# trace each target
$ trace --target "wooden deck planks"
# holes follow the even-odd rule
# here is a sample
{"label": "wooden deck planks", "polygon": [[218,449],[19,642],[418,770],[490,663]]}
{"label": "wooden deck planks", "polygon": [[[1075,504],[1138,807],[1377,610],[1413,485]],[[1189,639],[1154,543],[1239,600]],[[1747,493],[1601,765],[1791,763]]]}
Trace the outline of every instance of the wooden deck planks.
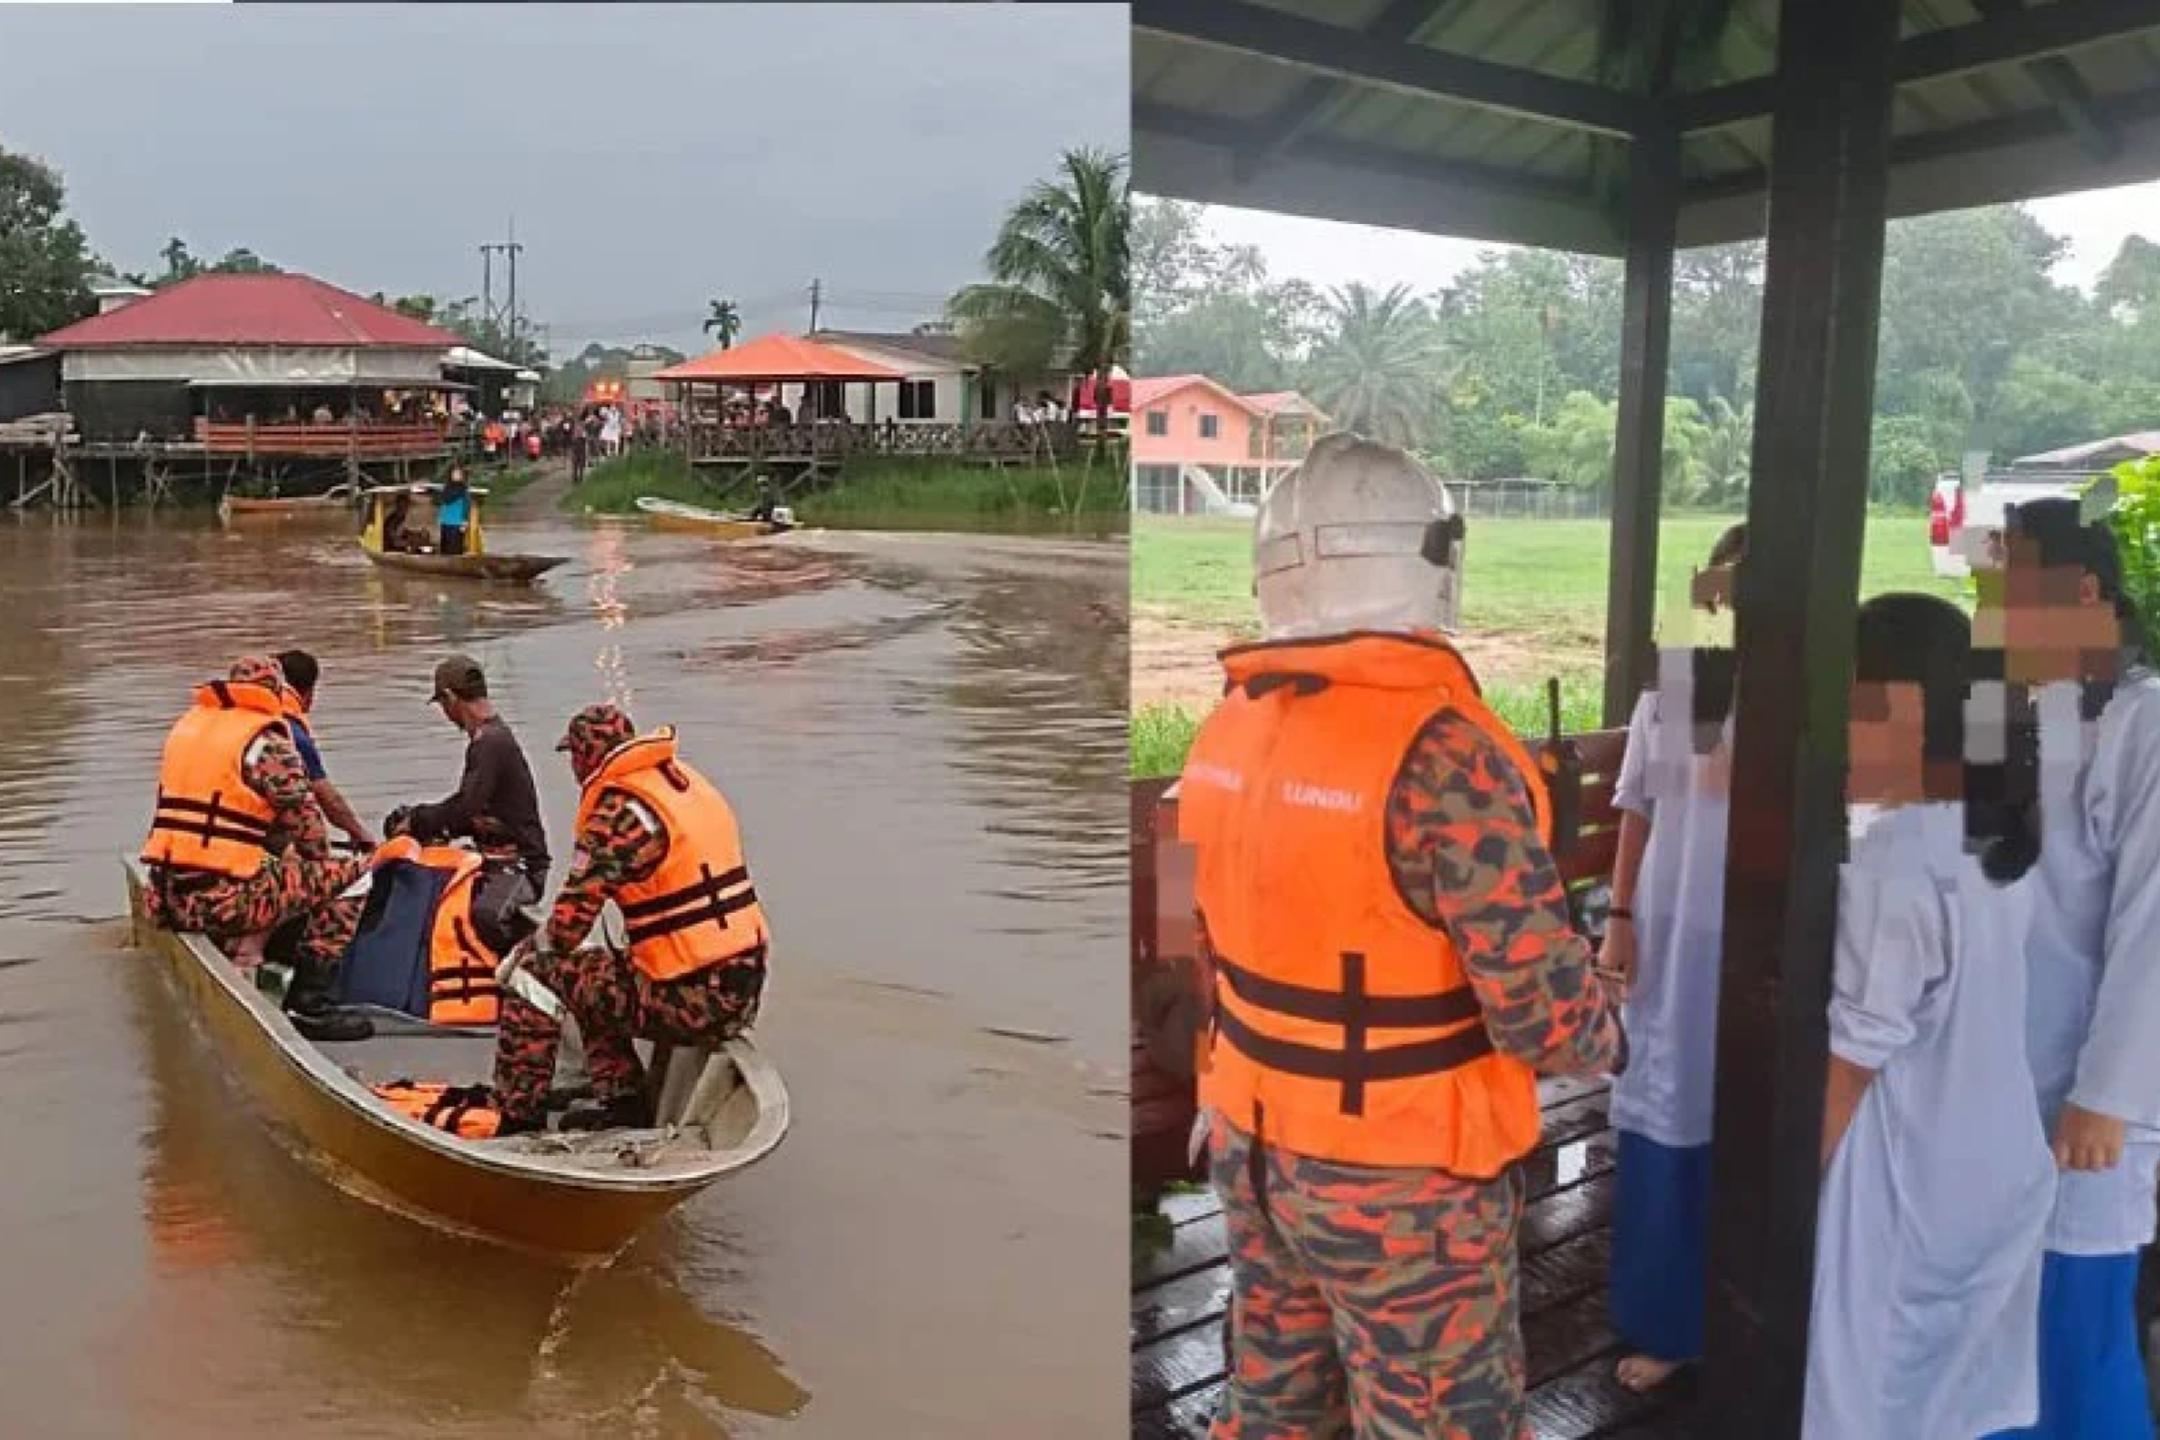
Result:
{"label": "wooden deck planks", "polygon": [[[1605,1313],[1614,1141],[1607,1127],[1607,1092],[1602,1082],[1569,1079],[1544,1082],[1545,1134],[1539,1149],[1525,1162],[1529,1197],[1521,1234],[1523,1327],[1529,1366],[1529,1413],[1537,1440],[1647,1440],[1678,1433],[1679,1414],[1693,1404],[1693,1379],[1678,1381],[1652,1397],[1633,1395],[1611,1376],[1619,1345]],[[1132,1434],[1150,1440],[1195,1440],[1204,1436],[1223,1392],[1223,1325],[1231,1293],[1221,1209],[1211,1192],[1166,1195],[1160,1207],[1172,1226],[1170,1245],[1135,1260],[1132,1302]]]}

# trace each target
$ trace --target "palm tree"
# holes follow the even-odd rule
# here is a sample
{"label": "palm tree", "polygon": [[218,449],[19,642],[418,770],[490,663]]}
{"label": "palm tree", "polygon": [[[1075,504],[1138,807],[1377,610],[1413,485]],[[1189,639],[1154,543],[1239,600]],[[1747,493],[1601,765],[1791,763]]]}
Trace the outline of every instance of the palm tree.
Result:
{"label": "palm tree", "polygon": [[732,299],[715,298],[709,301],[709,312],[702,329],[708,334],[717,334],[721,350],[729,349],[741,330],[741,321],[737,305]]}
{"label": "palm tree", "polygon": [[1701,498],[1708,504],[1721,505],[1744,497],[1747,488],[1752,458],[1753,408],[1750,402],[1736,407],[1721,395],[1711,396],[1705,414],[1707,433],[1698,453],[1702,468]]}
{"label": "palm tree", "polygon": [[[985,259],[992,281],[967,287],[952,298],[947,308],[978,357],[1014,373],[1039,372],[1059,360],[1095,378],[1095,394],[1107,401],[1113,367],[1123,362],[1130,348],[1131,310],[1128,235],[1131,212],[1125,157],[1097,149],[1066,151],[1056,177],[1036,183],[1007,214]],[[1106,423],[1097,430],[1097,456],[1107,447]]]}
{"label": "palm tree", "polygon": [[1438,332],[1429,308],[1403,283],[1379,293],[1359,281],[1334,291],[1327,302],[1327,329],[1307,368],[1306,384],[1315,402],[1341,425],[1383,442],[1403,446],[1414,444],[1425,430],[1442,378],[1443,357]]}

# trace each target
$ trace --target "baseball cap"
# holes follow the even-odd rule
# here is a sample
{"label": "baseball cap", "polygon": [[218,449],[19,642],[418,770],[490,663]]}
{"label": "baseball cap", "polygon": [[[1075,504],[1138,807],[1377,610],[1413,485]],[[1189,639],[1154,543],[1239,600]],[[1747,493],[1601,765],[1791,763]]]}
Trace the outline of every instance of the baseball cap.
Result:
{"label": "baseball cap", "polygon": [[443,659],[434,669],[434,687],[428,703],[435,704],[452,697],[464,700],[480,699],[487,695],[487,687],[483,671],[477,662],[467,655],[453,654]]}

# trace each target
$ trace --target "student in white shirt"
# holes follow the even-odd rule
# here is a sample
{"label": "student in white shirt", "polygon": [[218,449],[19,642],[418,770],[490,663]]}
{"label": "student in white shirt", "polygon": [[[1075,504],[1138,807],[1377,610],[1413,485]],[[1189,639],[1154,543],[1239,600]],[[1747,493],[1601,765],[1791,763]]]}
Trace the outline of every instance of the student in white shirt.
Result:
{"label": "student in white shirt", "polygon": [[[1627,984],[1623,1023],[1629,1039],[1629,1062],[1613,1084],[1610,1115],[1618,1140],[1608,1310],[1625,1349],[1616,1374],[1629,1389],[1649,1390],[1702,1351],[1718,977],[1721,961],[1730,748],[1730,669],[1718,681],[1687,649],[1662,651],[1659,684],[1635,705],[1613,798],[1622,819],[1601,966]],[[1705,577],[1720,581],[1697,601],[1713,611],[1730,590],[1746,548],[1746,526],[1735,524],[1716,541]]]}
{"label": "student in white shirt", "polygon": [[2056,1169],[2033,1107],[2026,1053],[2026,939],[2036,894],[2037,820],[2029,803],[1992,814],[1998,833],[1968,837],[1965,763],[1971,629],[1958,607],[1933,596],[1891,594],[1860,608],[1850,729],[1848,795],[1864,828],[1840,874],[1816,1256],[1803,1430],[1805,1440],[1970,1440],[2038,1417],[2041,1245],[2055,1194]]}
{"label": "student in white shirt", "polygon": [[2139,1252],[2154,1236],[2160,1143],[2160,691],[2146,634],[2125,593],[2117,543],[2103,522],[2081,520],[2076,501],[2048,500],[2015,507],[2007,521],[2007,569],[1984,578],[1979,626],[2002,637],[2009,681],[2031,693],[2039,731],[2039,800],[2043,838],[2037,907],[2030,945],[2029,1049],[2040,1113],[2063,1173],[2047,1234],[2040,1348],[2042,1415],[2024,1440],[2152,1440],[2154,1428],[2134,1316]]}

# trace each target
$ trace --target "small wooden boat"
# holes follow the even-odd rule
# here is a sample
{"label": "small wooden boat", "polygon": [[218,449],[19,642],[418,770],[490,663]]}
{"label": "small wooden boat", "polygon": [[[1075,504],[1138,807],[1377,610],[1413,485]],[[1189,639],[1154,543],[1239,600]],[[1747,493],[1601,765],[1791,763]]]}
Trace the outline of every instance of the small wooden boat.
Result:
{"label": "small wooden boat", "polygon": [[661,1090],[659,1129],[529,1134],[483,1141],[456,1137],[399,1113],[371,1092],[370,1085],[410,1077],[464,1084],[485,1079],[495,1051],[488,1031],[452,1031],[423,1025],[357,1042],[319,1045],[298,1034],[278,1005],[202,936],[156,929],[144,919],[144,870],[129,856],[125,864],[135,942],[149,951],[250,1093],[302,1158],[352,1194],[437,1227],[510,1246],[581,1259],[607,1258],[644,1227],[705,1188],[773,1151],[789,1127],[789,1100],[779,1074],[746,1036],[712,1052],[676,1051]]}
{"label": "small wooden boat", "polygon": [[722,540],[740,540],[784,533],[795,528],[791,515],[783,509],[773,520],[761,520],[737,513],[717,511],[657,496],[640,496],[635,502],[638,509],[653,523],[664,528],[691,530]]}
{"label": "small wooden boat", "polygon": [[[523,584],[566,562],[569,557],[488,552],[481,514],[487,490],[469,487],[469,512],[463,553],[449,556],[420,543],[431,545],[440,528],[438,524],[415,525],[414,506],[431,516],[443,487],[433,484],[374,487],[364,493],[368,515],[358,540],[363,551],[377,567],[443,577]],[[411,543],[390,543],[401,538],[391,532],[401,530]]]}
{"label": "small wooden boat", "polygon": [[228,525],[242,520],[333,519],[350,514],[354,509],[356,493],[351,486],[342,484],[317,495],[282,497],[251,497],[226,494],[220,498],[218,512],[221,523]]}
{"label": "small wooden boat", "polygon": [[427,574],[512,583],[525,583],[566,562],[567,557],[513,554],[451,555],[367,550],[368,557],[377,567]]}

